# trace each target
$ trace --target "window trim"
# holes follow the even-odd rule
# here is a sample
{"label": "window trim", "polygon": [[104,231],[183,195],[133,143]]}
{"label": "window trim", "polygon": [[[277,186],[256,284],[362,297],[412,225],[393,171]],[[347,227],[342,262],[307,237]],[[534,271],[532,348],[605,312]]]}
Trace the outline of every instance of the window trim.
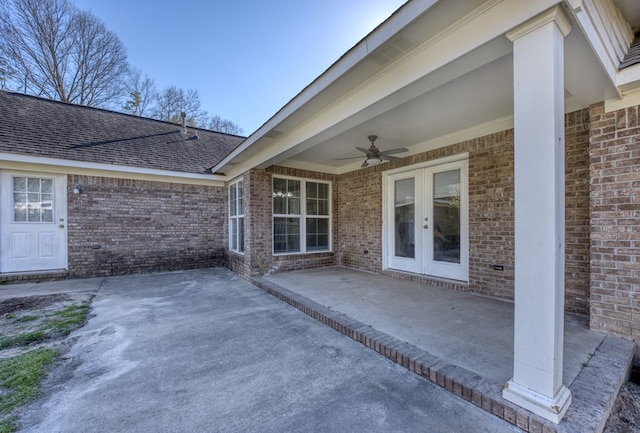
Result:
{"label": "window trim", "polygon": [[[245,205],[246,201],[244,183],[244,178],[241,178],[229,184],[228,191],[228,219],[229,223],[228,226],[228,247],[229,251],[239,254],[244,255],[246,249],[245,246],[245,238],[244,234],[246,209]],[[234,237],[233,234],[233,226],[232,221],[236,221],[237,226],[242,219],[242,235],[238,230],[235,241],[237,246],[241,245],[240,241],[242,238],[242,250],[239,247],[233,248]],[[242,183],[242,209],[239,209],[237,205],[238,201],[238,186]],[[235,190],[235,201],[236,205],[235,216],[232,210],[231,194],[232,190]]]}
{"label": "window trim", "polygon": [[[333,251],[333,241],[332,237],[333,231],[332,182],[325,180],[273,174],[271,181],[271,193],[273,194],[273,188],[275,179],[283,179],[300,181],[300,214],[275,214],[274,209],[273,196],[271,198],[271,230],[272,252],[272,256],[280,256],[329,253]],[[298,218],[300,229],[300,251],[275,252],[274,232],[275,218]],[[306,190],[306,182],[319,183],[328,185],[328,215],[307,215]],[[328,226],[328,248],[309,251],[307,247],[307,230],[306,223],[308,218],[315,218],[326,219],[329,221]]]}

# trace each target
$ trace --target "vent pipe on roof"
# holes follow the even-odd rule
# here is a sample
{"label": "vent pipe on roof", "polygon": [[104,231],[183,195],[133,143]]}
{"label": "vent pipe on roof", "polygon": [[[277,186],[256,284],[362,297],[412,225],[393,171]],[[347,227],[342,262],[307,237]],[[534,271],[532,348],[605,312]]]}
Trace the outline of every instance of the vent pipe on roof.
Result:
{"label": "vent pipe on roof", "polygon": [[181,133],[187,134],[185,133],[187,132],[186,125],[186,112],[181,112]]}

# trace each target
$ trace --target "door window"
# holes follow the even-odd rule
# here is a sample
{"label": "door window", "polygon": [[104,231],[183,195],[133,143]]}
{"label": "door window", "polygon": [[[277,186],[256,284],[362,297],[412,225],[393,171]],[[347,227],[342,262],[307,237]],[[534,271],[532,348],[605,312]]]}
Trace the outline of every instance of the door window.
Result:
{"label": "door window", "polygon": [[396,257],[415,258],[415,178],[411,178],[396,180],[394,186],[395,205],[394,220],[395,241],[394,246],[395,250],[394,254]]}
{"label": "door window", "polygon": [[436,173],[433,176],[433,259],[441,262],[460,263],[460,236],[461,232],[460,195],[460,169]]}
{"label": "door window", "polygon": [[54,191],[53,179],[16,176],[17,177],[13,177],[13,182],[14,222],[54,223],[54,198],[53,189]]}

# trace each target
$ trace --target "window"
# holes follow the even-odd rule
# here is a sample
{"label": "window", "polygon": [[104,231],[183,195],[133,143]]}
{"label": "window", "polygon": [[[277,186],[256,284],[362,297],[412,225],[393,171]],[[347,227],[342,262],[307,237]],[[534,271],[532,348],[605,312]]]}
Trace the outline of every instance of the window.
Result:
{"label": "window", "polygon": [[243,180],[239,180],[229,186],[229,249],[234,252],[243,253],[244,251],[244,197]]}
{"label": "window", "polygon": [[53,213],[53,179],[25,177],[13,177],[14,222],[53,223],[54,218]]}
{"label": "window", "polygon": [[330,242],[331,225],[330,210],[330,184],[325,182],[318,182],[307,180],[273,177],[273,249],[275,254],[288,253],[299,253],[321,251],[329,251],[331,247]]}

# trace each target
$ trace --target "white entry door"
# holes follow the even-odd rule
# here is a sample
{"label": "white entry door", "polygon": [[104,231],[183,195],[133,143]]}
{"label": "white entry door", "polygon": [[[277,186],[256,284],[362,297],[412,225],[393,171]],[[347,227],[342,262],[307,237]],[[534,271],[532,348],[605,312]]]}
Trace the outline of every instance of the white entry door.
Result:
{"label": "white entry door", "polygon": [[67,268],[67,232],[66,209],[66,176],[41,174],[22,172],[1,172],[0,177],[0,272],[15,272],[63,269]]}
{"label": "white entry door", "polygon": [[387,268],[409,272],[467,281],[468,277],[468,225],[467,194],[467,161],[461,161],[436,166],[423,168],[387,176],[387,206],[385,218]]}

